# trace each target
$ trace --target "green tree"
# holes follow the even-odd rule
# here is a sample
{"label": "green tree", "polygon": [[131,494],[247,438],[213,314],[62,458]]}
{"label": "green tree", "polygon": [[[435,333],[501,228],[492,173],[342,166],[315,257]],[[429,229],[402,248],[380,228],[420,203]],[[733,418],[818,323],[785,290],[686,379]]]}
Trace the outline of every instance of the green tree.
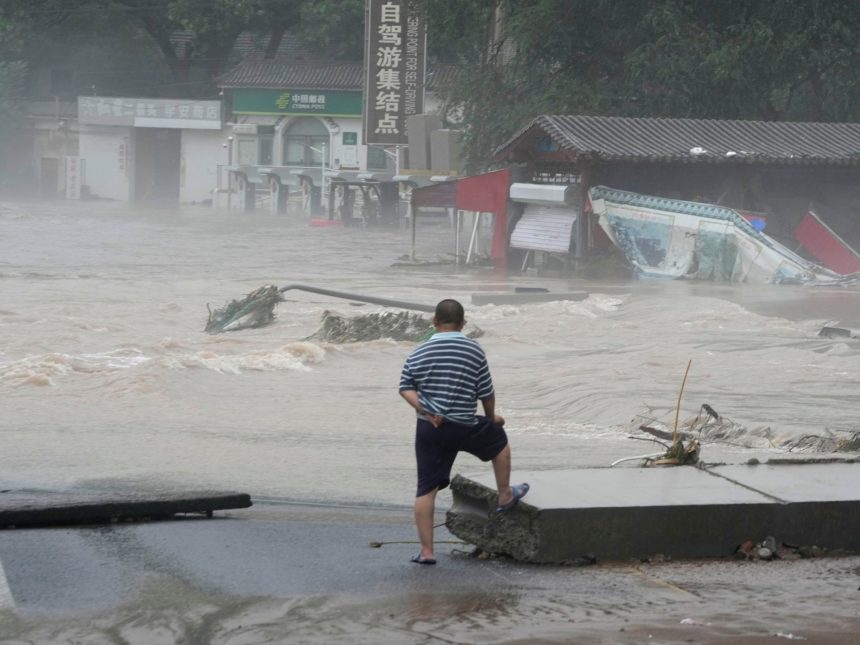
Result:
{"label": "green tree", "polygon": [[15,164],[14,153],[16,135],[20,132],[23,119],[19,106],[26,76],[26,64],[21,61],[8,62],[0,61],[0,186],[4,183],[3,179],[8,177],[7,168]]}
{"label": "green tree", "polygon": [[[0,13],[0,56],[9,42],[21,42],[21,56],[35,64],[50,59],[53,54],[65,55],[61,48],[94,49],[103,44],[112,54],[111,59],[133,53],[137,56],[140,79],[110,78],[109,87],[114,91],[141,89],[158,85],[163,94],[172,86],[176,95],[210,93],[214,90],[213,79],[231,63],[230,57],[239,34],[246,30],[257,31],[271,42],[271,48],[275,50],[286,28],[299,24],[301,6],[312,0],[4,0]],[[173,83],[156,81],[166,71]],[[148,48],[152,52],[141,56],[141,52]],[[105,82],[94,82],[97,87],[103,87]],[[142,67],[151,66],[149,75]]]}
{"label": "green tree", "polygon": [[[493,150],[537,114],[546,113],[746,119],[851,121],[860,117],[860,2],[854,0],[550,0],[458,0],[459,12],[467,5],[485,14],[489,3],[504,19],[496,30],[472,26],[471,41],[478,46],[459,49],[465,71],[448,96],[452,108],[457,107],[463,116],[468,156],[472,169],[486,164]],[[462,25],[436,20],[430,39],[462,37]],[[437,7],[452,6],[444,0],[426,0]]]}
{"label": "green tree", "polygon": [[713,0],[708,2],[665,2],[646,13],[640,45],[627,57],[628,84],[636,90],[639,111],[657,115],[784,120],[853,120],[860,115],[857,108],[860,46],[860,4],[854,0],[807,0],[778,0],[770,1]]}
{"label": "green tree", "polygon": [[13,144],[15,137],[21,126],[22,116],[19,107],[20,99],[23,94],[26,71],[26,64],[22,59],[22,53],[28,29],[26,17],[19,14],[14,6],[0,5],[0,184],[4,183],[1,179],[7,176],[7,167],[12,161],[10,152],[14,148]]}
{"label": "green tree", "polygon": [[[187,54],[192,60],[197,59],[204,63],[206,77],[211,79],[225,70],[237,38],[244,31],[249,30],[268,37],[270,54],[276,49],[286,30],[299,24],[301,6],[307,0],[166,0],[168,21],[164,21],[164,13],[159,13],[159,21],[153,25],[153,30],[177,25],[193,34]],[[167,58],[170,54],[170,48],[166,46],[161,49]],[[149,0],[117,0],[123,2],[146,2]]]}
{"label": "green tree", "polygon": [[314,2],[305,2],[300,8],[300,38],[304,47],[313,53],[337,60],[358,62],[363,59],[364,49],[365,0],[318,0]]}
{"label": "green tree", "polygon": [[[847,121],[860,118],[860,0],[420,0],[427,10],[429,62],[457,64],[462,73],[445,95],[449,119],[462,125],[471,169],[486,166],[493,150],[539,113],[715,118]],[[170,78],[176,95],[202,95],[213,90],[212,78],[228,67],[238,34],[255,30],[273,53],[287,28],[301,35],[307,52],[357,62],[363,54],[365,0],[4,0],[0,7],[0,61],[26,61],[33,66],[57,49],[55,43],[72,35],[82,52],[88,40],[101,40],[117,51],[117,60],[133,51],[148,68],[129,78],[96,69],[92,85],[141,94]],[[185,30],[189,35],[184,46],[177,47],[176,33]]]}

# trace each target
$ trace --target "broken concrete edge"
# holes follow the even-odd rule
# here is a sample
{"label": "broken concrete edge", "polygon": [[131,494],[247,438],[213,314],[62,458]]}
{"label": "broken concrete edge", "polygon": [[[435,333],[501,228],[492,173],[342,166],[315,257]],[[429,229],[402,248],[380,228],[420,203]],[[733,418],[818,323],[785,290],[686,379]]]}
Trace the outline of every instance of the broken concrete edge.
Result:
{"label": "broken concrete edge", "polygon": [[96,496],[45,495],[41,500],[39,495],[15,496],[0,495],[0,528],[52,526],[72,524],[113,522],[125,520],[153,518],[165,518],[180,514],[205,514],[211,518],[214,511],[247,508],[253,505],[250,495],[243,493],[178,495],[124,498],[114,495],[100,499]]}
{"label": "broken concrete edge", "polygon": [[[481,484],[459,474],[456,474],[451,481],[450,486],[452,491],[455,490],[462,491],[472,499],[479,503],[481,509],[486,503],[486,512],[491,516],[497,516],[502,518],[508,515],[508,511],[499,513],[496,510],[498,506],[498,492]],[[521,513],[532,514],[537,514],[539,510],[529,505],[525,500],[520,500],[514,509]]]}
{"label": "broken concrete edge", "polygon": [[612,562],[650,561],[654,558],[681,560],[737,558],[740,546],[751,540],[762,540],[767,536],[777,536],[780,545],[805,557],[801,549],[836,556],[860,553],[860,500],[783,501],[778,499],[740,502],[617,507],[601,506],[574,508],[538,508],[523,502],[509,513],[495,513],[496,492],[484,484],[456,475],[451,484],[454,502],[446,517],[446,526],[453,535],[476,547],[476,554],[509,557],[522,562],[542,564],[590,564],[597,560]]}
{"label": "broken concrete edge", "polygon": [[537,533],[534,529],[534,523],[541,511],[522,500],[513,509],[500,513],[496,511],[498,500],[497,491],[457,474],[451,481],[451,490],[457,492],[457,503],[446,513],[446,526],[453,535],[463,538],[475,532],[474,517],[485,518],[486,524],[480,528],[481,536],[480,544],[476,544],[482,551],[496,555],[507,555],[521,561],[535,561],[539,548]]}

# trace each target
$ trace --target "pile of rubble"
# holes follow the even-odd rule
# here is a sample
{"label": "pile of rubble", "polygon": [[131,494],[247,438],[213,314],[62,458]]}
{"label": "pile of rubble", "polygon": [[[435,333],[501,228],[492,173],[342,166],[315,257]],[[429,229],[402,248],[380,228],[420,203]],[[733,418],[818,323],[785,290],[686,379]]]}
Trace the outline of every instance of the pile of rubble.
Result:
{"label": "pile of rubble", "polygon": [[746,541],[738,546],[734,554],[735,558],[741,560],[794,560],[819,557],[827,555],[827,549],[815,545],[807,546],[802,546],[778,542],[771,535],[760,542],[756,543],[750,540]]}

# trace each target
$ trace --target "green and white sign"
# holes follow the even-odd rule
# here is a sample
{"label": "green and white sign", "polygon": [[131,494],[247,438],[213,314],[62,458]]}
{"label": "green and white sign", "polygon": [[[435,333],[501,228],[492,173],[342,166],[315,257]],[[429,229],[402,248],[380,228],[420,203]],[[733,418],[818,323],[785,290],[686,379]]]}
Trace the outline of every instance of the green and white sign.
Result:
{"label": "green and white sign", "polygon": [[342,117],[360,117],[362,113],[362,91],[287,89],[285,90],[251,89],[238,89],[233,91],[233,112],[237,114],[278,115],[292,115],[297,116],[308,115]]}

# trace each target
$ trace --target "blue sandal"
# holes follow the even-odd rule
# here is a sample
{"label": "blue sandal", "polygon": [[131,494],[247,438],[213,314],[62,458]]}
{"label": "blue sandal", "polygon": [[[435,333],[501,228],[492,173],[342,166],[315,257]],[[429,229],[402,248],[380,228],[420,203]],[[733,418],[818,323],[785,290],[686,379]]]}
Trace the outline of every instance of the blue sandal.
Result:
{"label": "blue sandal", "polygon": [[428,565],[436,565],[436,559],[432,558],[423,558],[420,553],[415,555],[411,558],[411,562],[419,564]]}
{"label": "blue sandal", "polygon": [[513,498],[506,504],[497,506],[496,513],[502,513],[511,510],[518,504],[519,500],[527,494],[530,488],[529,483],[521,483],[523,484],[512,486]]}

